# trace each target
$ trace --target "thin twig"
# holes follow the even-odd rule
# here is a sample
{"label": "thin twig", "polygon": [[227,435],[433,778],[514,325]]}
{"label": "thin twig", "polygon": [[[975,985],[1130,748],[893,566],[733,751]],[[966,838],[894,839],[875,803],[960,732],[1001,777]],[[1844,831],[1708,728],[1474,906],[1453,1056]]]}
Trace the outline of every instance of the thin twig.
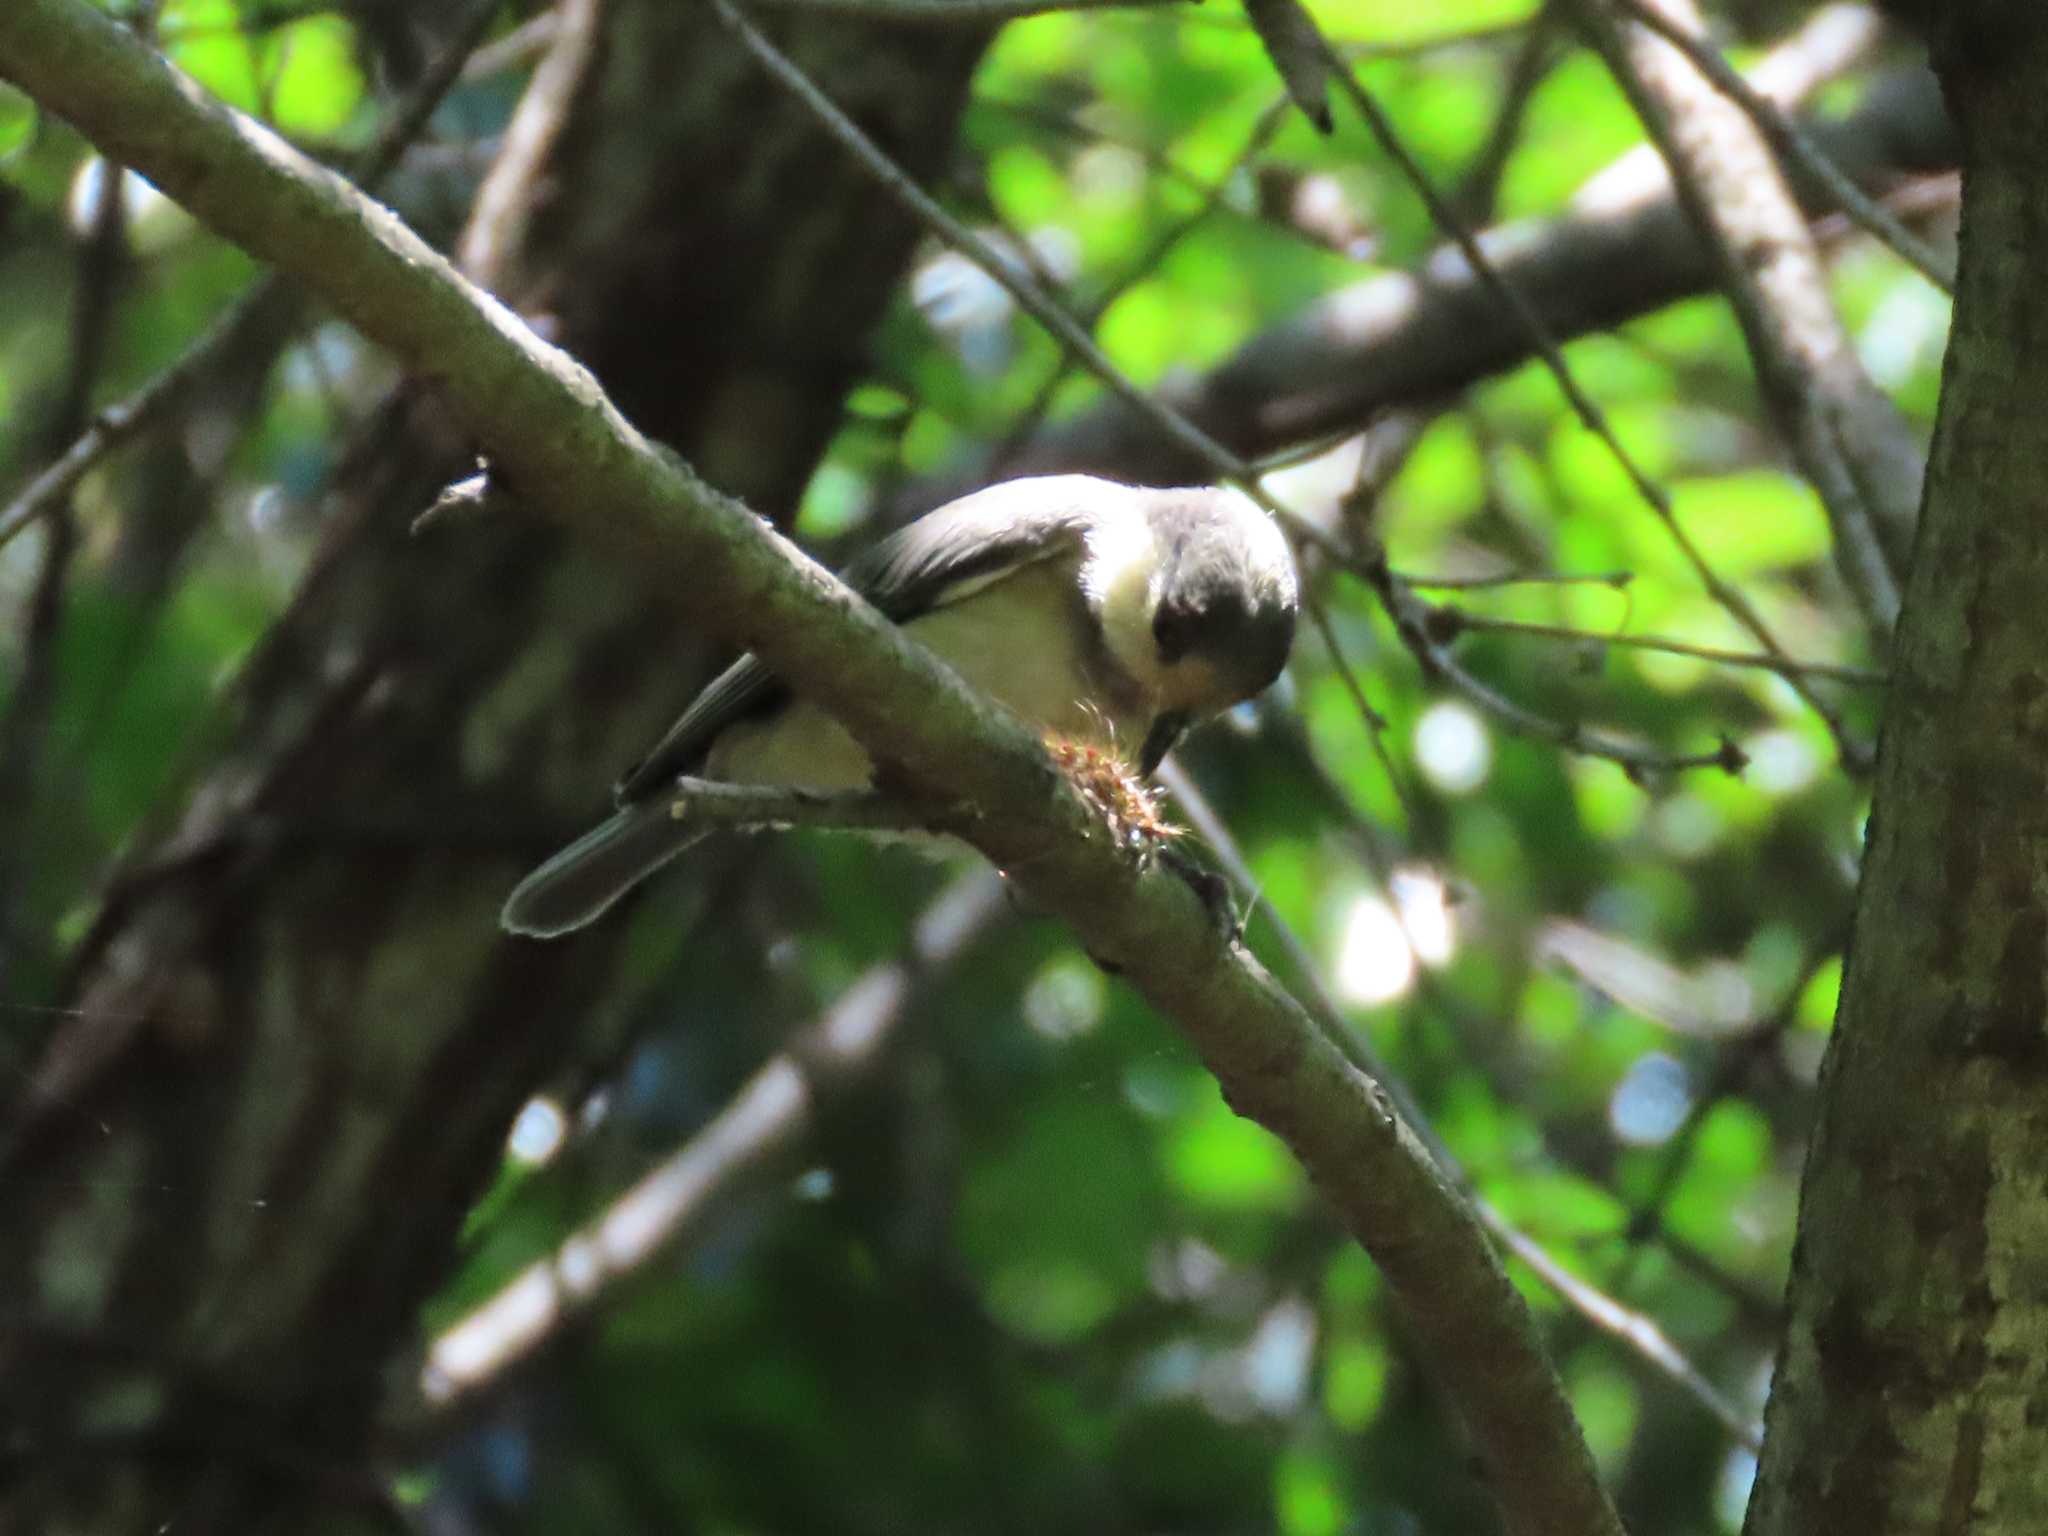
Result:
{"label": "thin twig", "polygon": [[[1162,232],[1152,245],[1090,301],[1077,317],[1091,335],[1109,309],[1129,290],[1152,273],[1174,248],[1225,204],[1235,178],[1263,152],[1286,119],[1288,100],[1283,96],[1262,112],[1249,138],[1228,169],[1209,186],[1197,208]],[[1063,348],[1058,362],[990,455],[991,474],[999,474],[1043,421],[1058,393],[1072,375],[1076,360],[1071,350]]]}
{"label": "thin twig", "polygon": [[1784,162],[1818,184],[1840,212],[1907,262],[1943,291],[1954,294],[1954,265],[1879,203],[1861,190],[1789,115],[1744,79],[1711,44],[1642,0],[1613,0],[1620,9],[1679,49],[1715,88],[1741,108]]}
{"label": "thin twig", "polygon": [[884,23],[926,25],[984,25],[1054,12],[1120,9],[1151,9],[1185,0],[761,0],[777,6]]}
{"label": "thin twig", "polygon": [[[1644,28],[1616,21],[1598,0],[1571,0],[1580,27],[1606,64],[1668,168],[1673,189],[1721,269],[1721,287],[1738,320],[1769,415],[1801,473],[1811,482],[1828,516],[1838,568],[1879,646],[1886,645],[1896,619],[1925,464],[1903,419],[1865,374],[1832,302],[1812,230],[1763,138],[1739,108],[1720,95],[1685,57]],[[1693,0],[1659,0],[1674,16],[1699,25]]]}
{"label": "thin twig", "polygon": [[1461,174],[1453,202],[1474,223],[1491,223],[1495,217],[1499,184],[1520,144],[1529,106],[1564,51],[1552,46],[1555,0],[1547,0],[1527,24],[1527,31],[1508,66],[1500,100],[1484,144]]}
{"label": "thin twig", "polygon": [[1609,572],[1581,573],[1533,571],[1504,572],[1499,574],[1461,576],[1420,574],[1403,571],[1390,571],[1390,575],[1406,587],[1419,590],[1485,590],[1526,585],[1603,585],[1620,591],[1634,581],[1635,573],[1623,569]]}
{"label": "thin twig", "polygon": [[1842,664],[1794,660],[1760,653],[1731,651],[1663,637],[1589,631],[1566,626],[1498,618],[1440,606],[1431,609],[1431,622],[1447,626],[1453,633],[1468,630],[1522,635],[1533,638],[1663,652],[1732,667],[1762,669],[1788,677],[1795,674],[1861,686],[1884,686],[1888,680],[1883,672]]}
{"label": "thin twig", "polygon": [[1516,732],[1545,739],[1574,754],[1606,760],[1618,765],[1631,779],[1640,781],[1653,776],[1705,768],[1737,776],[1748,762],[1732,739],[1724,738],[1714,750],[1688,754],[1670,754],[1642,748],[1575,722],[1561,721],[1522,706],[1471,674],[1439,649],[1432,662],[1436,674],[1451,683],[1463,696]]}
{"label": "thin twig", "polygon": [[907,956],[872,967],[852,983],[786,1050],[767,1061],[712,1119],[591,1220],[436,1336],[428,1347],[419,1389],[427,1407],[438,1410],[473,1398],[559,1335],[564,1325],[602,1301],[624,1280],[706,1229],[707,1223],[739,1193],[792,1164],[815,1124],[819,1103],[871,1071],[886,1052],[921,991],[940,979],[1007,911],[1000,878],[983,865],[942,892],[916,923]]}
{"label": "thin twig", "polygon": [[558,22],[503,135],[498,153],[473,200],[469,218],[455,246],[457,267],[484,288],[497,291],[505,282],[508,266],[521,251],[546,162],[558,140],[594,58],[602,28],[603,0],[561,0],[555,12]]}
{"label": "thin twig", "polygon": [[1622,1341],[1653,1367],[1680,1386],[1740,1444],[1754,1452],[1762,1447],[1762,1426],[1724,1394],[1684,1354],[1652,1320],[1570,1272],[1533,1238],[1515,1228],[1490,1202],[1475,1196],[1474,1203],[1485,1225],[1542,1280],[1583,1317],[1607,1334]]}
{"label": "thin twig", "polygon": [[[1408,776],[1402,772],[1388,741],[1389,721],[1371,702],[1350,661],[1321,594],[1311,587],[1307,607],[1331,665],[1358,711],[1371,749],[1410,829],[1418,824],[1417,803]],[[1422,434],[1423,419],[1412,414],[1387,418],[1378,426],[1392,429],[1381,453],[1362,453],[1355,481],[1344,499],[1346,512],[1359,519],[1397,474]]]}
{"label": "thin twig", "polygon": [[[131,394],[97,412],[88,425],[0,510],[0,548],[59,504],[106,457],[170,411],[220,364],[261,339],[285,333],[300,302],[289,285],[275,275],[260,279],[186,352]],[[448,89],[460,78],[463,65],[499,10],[498,0],[473,0],[454,35],[388,123],[359,158],[354,174],[368,187],[382,181],[421,132]]]}
{"label": "thin twig", "polygon": [[1708,767],[1732,774],[1739,773],[1748,761],[1733,741],[1725,738],[1715,750],[1690,754],[1670,754],[1650,750],[1574,722],[1561,721],[1527,708],[1471,674],[1448,651],[1464,613],[1430,604],[1402,586],[1382,562],[1351,568],[1374,588],[1405,645],[1415,654],[1428,673],[1450,683],[1461,694],[1517,732],[1546,739],[1573,753],[1612,761],[1633,779]]}
{"label": "thin twig", "polygon": [[766,828],[806,826],[837,830],[915,832],[929,829],[935,821],[931,810],[873,790],[823,791],[795,787],[746,785],[684,776],[671,783],[672,814],[679,820],[699,821],[721,827]]}
{"label": "thin twig", "polygon": [[550,45],[561,23],[559,10],[551,9],[539,12],[492,41],[478,46],[464,63],[462,77],[466,81],[482,80],[521,67],[543,54]]}
{"label": "thin twig", "polygon": [[1366,732],[1369,744],[1410,826],[1417,820],[1414,796],[1405,776],[1400,773],[1393,753],[1386,740],[1390,725],[1384,714],[1372,705],[1344,650],[1324,603],[1312,594],[1308,604],[1310,616],[1331,666],[1348,694]]}
{"label": "thin twig", "polygon": [[[1660,521],[1709,594],[1771,654],[1783,655],[1783,648],[1749,598],[1716,571],[1681,524],[1668,493],[1621,443],[1603,411],[1578,382],[1549,328],[1524,294],[1505,279],[1485,254],[1472,230],[1448,203],[1381,107],[1347,66],[1336,71],[1335,82],[1365,120],[1376,142],[1418,193],[1439,228],[1456,243],[1470,269],[1521,330],[1581,422],[1601,441],[1638,495]],[[1867,766],[1868,752],[1850,740],[1837,715],[1798,678],[1790,683],[1828,727],[1847,766]],[[1321,43],[1333,61],[1339,57],[1326,38]]]}
{"label": "thin twig", "polygon": [[1341,427],[1246,461],[1250,472],[1260,477],[1321,458],[1360,436],[1360,427],[1355,423],[1347,423]]}
{"label": "thin twig", "polygon": [[[1161,770],[1162,781],[1224,868],[1243,901],[1262,914],[1285,952],[1310,1009],[1362,1069],[1379,1081],[1452,1180],[1474,1206],[1488,1230],[1570,1308],[1628,1348],[1703,1406],[1737,1441],[1754,1450],[1761,1444],[1760,1428],[1751,1417],[1741,1412],[1654,1322],[1567,1269],[1477,1192],[1468,1172],[1436,1132],[1407,1087],[1361,1032],[1352,1027],[1335,1001],[1308,946],[1288,922],[1259,892],[1258,882],[1228,826],[1190,776],[1171,760]],[[1396,919],[1413,955],[1415,946],[1397,907]]]}
{"label": "thin twig", "polygon": [[[30,841],[37,826],[43,756],[58,697],[58,643],[63,625],[69,575],[77,544],[77,522],[67,495],[50,505],[40,567],[26,611],[17,676],[0,718],[0,826],[8,834],[0,838],[0,983],[13,966],[29,873],[36,863]],[[86,418],[104,366],[115,308],[127,269],[126,170],[102,158],[89,230],[77,251],[68,364],[43,430],[53,445],[67,442]],[[154,26],[154,4],[133,23],[140,29]]]}

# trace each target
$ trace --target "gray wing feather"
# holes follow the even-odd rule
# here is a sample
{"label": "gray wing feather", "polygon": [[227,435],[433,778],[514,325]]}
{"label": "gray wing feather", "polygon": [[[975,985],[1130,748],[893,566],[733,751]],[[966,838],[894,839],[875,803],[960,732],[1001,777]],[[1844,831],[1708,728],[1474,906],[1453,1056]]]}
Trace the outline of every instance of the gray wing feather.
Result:
{"label": "gray wing feather", "polygon": [[788,696],[788,689],[749,653],[738,659],[701,691],[684,713],[645,757],[625,774],[614,787],[614,800],[621,805],[632,804],[680,775],[694,771],[718,734],[735,721],[773,709]]}
{"label": "gray wing feather", "polygon": [[[901,624],[973,594],[1014,571],[1072,549],[1109,497],[1128,493],[1127,487],[1085,476],[1071,475],[1010,481],[972,493],[923,516],[874,544],[844,569],[843,579],[891,620]],[[749,653],[712,680],[648,755],[623,777],[613,792],[619,804],[630,804],[678,776],[695,770],[719,733],[736,721],[772,709],[789,695],[786,686]]]}

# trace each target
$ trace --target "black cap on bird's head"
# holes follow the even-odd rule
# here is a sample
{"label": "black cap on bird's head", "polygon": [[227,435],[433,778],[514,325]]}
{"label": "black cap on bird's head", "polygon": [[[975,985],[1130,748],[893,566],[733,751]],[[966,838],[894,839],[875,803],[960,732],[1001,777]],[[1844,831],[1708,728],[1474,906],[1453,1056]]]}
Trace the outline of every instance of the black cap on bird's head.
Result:
{"label": "black cap on bird's head", "polygon": [[1160,663],[1169,671],[1189,676],[1192,693],[1181,705],[1195,714],[1213,713],[1257,695],[1280,676],[1292,647],[1298,604],[1296,573],[1286,541],[1273,521],[1245,496],[1227,489],[1173,492],[1151,511],[1152,527],[1161,551],[1153,595],[1152,632]]}

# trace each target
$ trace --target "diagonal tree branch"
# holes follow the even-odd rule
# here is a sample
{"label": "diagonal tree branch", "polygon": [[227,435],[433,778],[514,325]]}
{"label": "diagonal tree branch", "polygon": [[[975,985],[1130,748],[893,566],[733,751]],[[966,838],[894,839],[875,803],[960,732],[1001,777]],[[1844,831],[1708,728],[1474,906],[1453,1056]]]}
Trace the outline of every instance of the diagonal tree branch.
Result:
{"label": "diagonal tree branch", "polygon": [[1676,46],[1720,92],[1741,108],[1786,166],[1810,178],[1847,217],[1946,292],[1954,294],[1953,264],[1856,185],[1793,119],[1729,65],[1713,45],[1682,18],[1663,11],[1651,0],[1616,0],[1621,11]]}
{"label": "diagonal tree branch", "polygon": [[953,827],[1015,876],[1184,1030],[1236,1109],[1279,1133],[1387,1275],[1477,1447],[1510,1531],[1537,1536],[1620,1532],[1619,1523],[1522,1299],[1505,1276],[1482,1227],[1375,1082],[1359,1071],[1242,948],[1220,933],[1198,896],[1177,876],[1133,862],[1109,842],[1030,736],[747,510],[638,434],[585,372],[473,287],[391,213],[212,98],[79,0],[16,0],[0,12],[0,72],[258,256],[288,267],[363,331],[441,389],[533,510],[615,555],[656,571],[715,628],[822,697],[860,741],[922,788],[942,787],[974,808]]}
{"label": "diagonal tree branch", "polygon": [[[1351,568],[1364,570],[1351,551],[1274,500],[1250,466],[1173,406],[1136,387],[1094,343],[1083,324],[1032,278],[948,214],[756,27],[734,0],[709,0],[723,21],[776,80],[800,99],[861,166],[943,241],[970,259],[1059,340],[1065,350],[1166,438],[1194,455],[1209,475],[1238,484],[1296,535]],[[1302,12],[1290,24],[1317,43],[1332,64],[1332,76],[1373,126],[1374,132],[1459,245],[1491,298],[1508,312],[1543,359],[1583,422],[1606,444],[1653,512],[1660,518],[1707,590],[1781,662],[1788,659],[1749,600],[1711,567],[1678,519],[1668,493],[1643,471],[1614,435],[1600,409],[1581,388],[1530,302],[1502,278],[1392,129],[1391,124]],[[1401,637],[1422,664],[1517,729],[1543,736],[1569,749],[1612,759],[1635,775],[1697,767],[1739,768],[1739,756],[1729,749],[1679,756],[1650,752],[1523,710],[1465,672],[1433,643],[1426,628],[1409,621],[1414,605],[1381,570],[1365,573]],[[1815,692],[1802,671],[1793,667],[1780,673],[1826,724],[1850,766],[1861,764],[1865,749],[1848,739],[1833,708]]]}
{"label": "diagonal tree branch", "polygon": [[[123,399],[98,411],[88,426],[0,508],[0,547],[54,507],[99,463],[165,415],[229,361],[280,344],[295,322],[301,300],[275,276],[256,281],[221,319],[175,361]],[[355,178],[368,187],[382,181],[420,134],[452,85],[462,76],[480,38],[498,12],[497,0],[473,0],[451,38],[402,104],[351,168]]]}
{"label": "diagonal tree branch", "polygon": [[[1867,378],[1833,307],[1812,234],[1756,125],[1671,43],[1640,23],[1619,24],[1596,0],[1575,0],[1577,18],[1670,165],[1679,199],[1708,241],[1721,269],[1721,285],[1745,334],[1761,390],[1790,453],[1821,498],[1834,535],[1838,563],[1874,634],[1887,638],[1895,621],[1922,476],[1919,451],[1900,416]],[[1689,0],[1655,0],[1672,27],[1696,30],[1699,18]]]}
{"label": "diagonal tree branch", "polygon": [[567,121],[572,103],[587,77],[601,37],[604,0],[565,0],[554,13],[558,22],[504,133],[500,152],[476,193],[468,221],[456,243],[456,264],[475,283],[494,292],[503,290],[508,267],[522,250],[535,203],[540,176]]}
{"label": "diagonal tree branch", "polygon": [[[1224,446],[1249,457],[1271,454],[1320,437],[1349,432],[1387,409],[1442,399],[1529,360],[1528,338],[1500,324],[1494,300],[1461,252],[1448,242],[1406,270],[1375,275],[1330,293],[1262,332],[1213,370],[1162,389],[1162,397]],[[1712,288],[1719,274],[1660,167],[1630,155],[1589,181],[1563,216],[1490,228],[1477,235],[1479,247],[1502,277],[1526,296],[1551,335],[1562,342],[1612,328]],[[1879,189],[1909,172],[1953,169],[1957,148],[1932,78],[1917,68],[1882,78],[1847,118],[1813,125],[1811,135],[1857,183]],[[1198,471],[1204,460],[1160,436],[1114,399],[1050,426],[1021,449],[1011,467],[1018,474],[1094,468],[1164,484]],[[937,500],[968,482],[964,474],[914,488],[919,501]]]}
{"label": "diagonal tree branch", "polygon": [[1185,2],[1181,0],[768,0],[775,5],[899,24],[934,25],[983,25],[1058,11],[1149,8]]}
{"label": "diagonal tree branch", "polygon": [[1015,262],[1007,260],[986,240],[956,220],[887,154],[787,56],[778,50],[733,0],[708,0],[726,26],[775,80],[800,99],[819,121],[878,183],[951,247],[966,256],[1056,338],[1069,356],[1080,362],[1132,410],[1199,462],[1212,477],[1240,481],[1255,497],[1260,495],[1244,462],[1200,428],[1129,380],[1098,346],[1085,327]]}
{"label": "diagonal tree branch", "polygon": [[[0,984],[16,963],[25,891],[36,864],[30,845],[39,810],[43,757],[59,697],[57,650],[69,597],[69,579],[79,540],[76,518],[67,495],[51,503],[37,577],[25,610],[19,673],[0,713],[0,871]],[[115,309],[127,269],[124,168],[103,160],[91,226],[79,251],[73,299],[68,363],[45,427],[53,453],[81,429],[105,362]]]}
{"label": "diagonal tree branch", "polygon": [[[1451,1172],[1487,1227],[1565,1304],[1690,1396],[1738,1441],[1754,1449],[1760,1442],[1759,1428],[1731,1402],[1650,1317],[1627,1306],[1574,1273],[1480,1194],[1448,1148],[1431,1135],[1432,1151]],[[1366,1069],[1391,1082],[1366,1038],[1347,1024],[1307,944],[1276,909],[1260,897],[1256,879],[1223,818],[1210,805],[1193,778],[1169,758],[1161,776],[1173,798],[1221,861],[1241,899],[1269,923],[1313,1009],[1335,1036],[1347,1042]],[[1372,874],[1383,890],[1392,872],[1376,859]],[[1425,1124],[1402,1092],[1402,1109],[1419,1125]],[[1414,939],[1404,920],[1401,931],[1412,958],[1416,953]]]}
{"label": "diagonal tree branch", "polygon": [[[1659,521],[1708,594],[1772,656],[1783,657],[1783,649],[1761,613],[1744,592],[1716,571],[1678,516],[1670,494],[1620,441],[1599,404],[1583,389],[1563,355],[1560,343],[1531,299],[1495,266],[1477,237],[1439,191],[1375,97],[1349,68],[1339,68],[1334,79],[1367,124],[1376,142],[1422,199],[1438,229],[1449,236],[1489,298],[1511,319],[1514,328],[1551,375],[1576,417],[1601,443],[1643,503]],[[1847,737],[1836,713],[1800,677],[1787,676],[1788,683],[1828,726],[1846,765],[1860,767],[1863,749]],[[1334,64],[1341,64],[1332,46],[1324,39],[1321,46]]]}
{"label": "diagonal tree branch", "polygon": [[586,1315],[655,1259],[696,1238],[739,1194],[788,1169],[819,1124],[821,1108],[868,1075],[887,1057],[901,1023],[924,990],[942,977],[1008,910],[999,882],[984,867],[955,882],[926,908],[913,929],[906,958],[876,964],[854,981],[782,1051],[761,1066],[711,1120],[541,1259],[521,1271],[430,1341],[411,1411],[467,1405],[553,1341],[573,1319]]}

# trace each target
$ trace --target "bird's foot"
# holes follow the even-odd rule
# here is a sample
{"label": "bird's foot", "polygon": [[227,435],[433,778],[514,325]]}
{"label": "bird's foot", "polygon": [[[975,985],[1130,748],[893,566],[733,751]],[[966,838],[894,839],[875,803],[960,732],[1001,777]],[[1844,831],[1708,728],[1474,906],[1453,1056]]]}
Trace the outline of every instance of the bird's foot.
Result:
{"label": "bird's foot", "polygon": [[1192,852],[1182,847],[1164,846],[1158,851],[1162,861],[1189,886],[1203,906],[1216,930],[1227,944],[1235,945],[1242,941],[1248,912],[1238,906],[1234,890],[1224,874],[1199,860]]}

